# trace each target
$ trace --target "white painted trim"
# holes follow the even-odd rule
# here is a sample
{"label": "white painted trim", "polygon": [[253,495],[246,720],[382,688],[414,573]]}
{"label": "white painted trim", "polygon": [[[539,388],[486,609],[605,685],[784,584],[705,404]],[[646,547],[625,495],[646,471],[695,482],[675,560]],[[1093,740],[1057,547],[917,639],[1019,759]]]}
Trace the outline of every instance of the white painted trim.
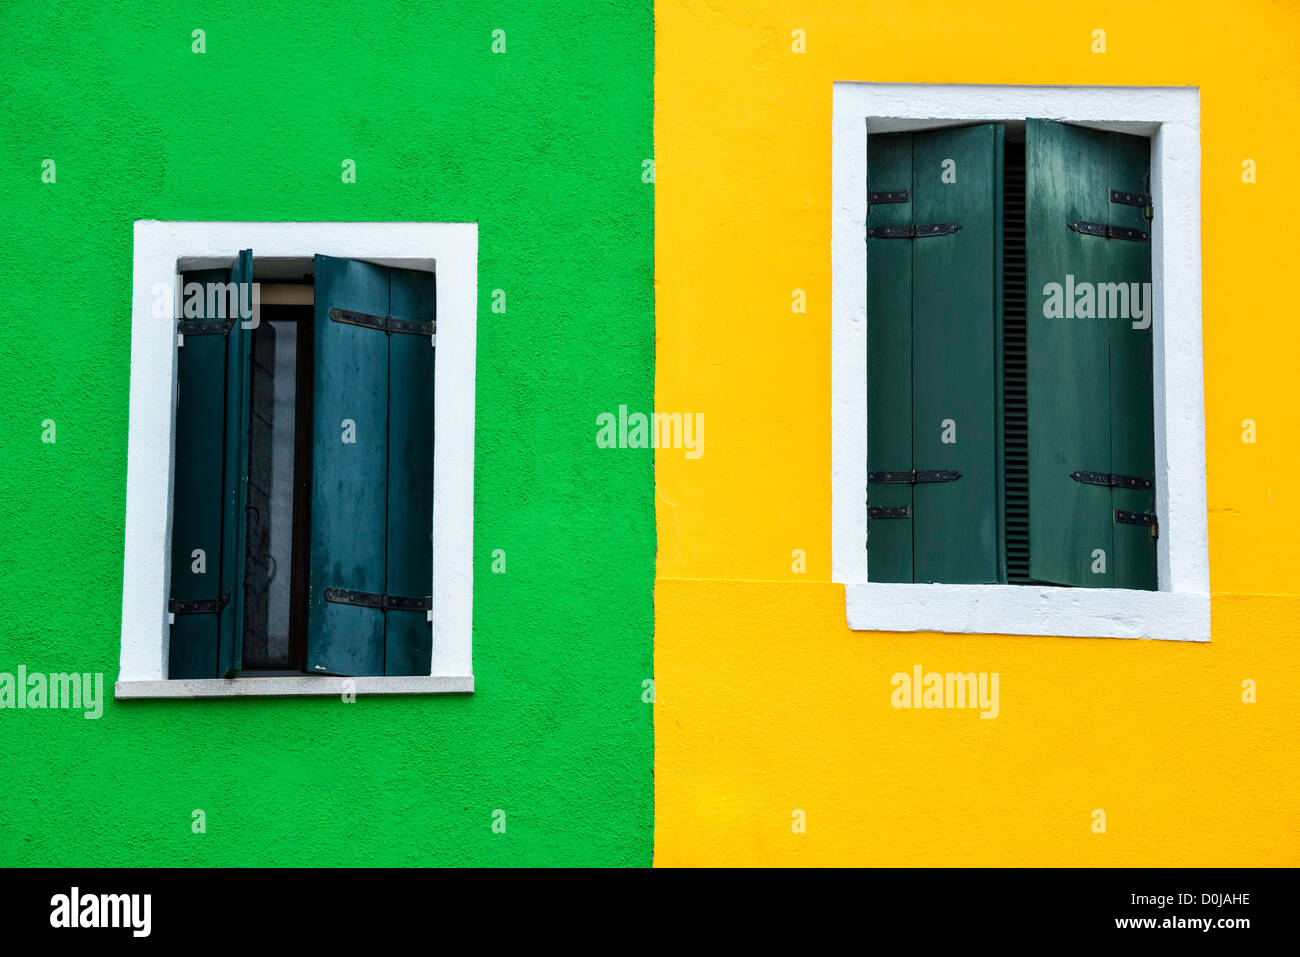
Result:
{"label": "white painted trim", "polygon": [[[1209,581],[1201,313],[1200,166],[1200,104],[1198,88],[931,85],[925,84],[835,83],[833,93],[832,228],[832,579],[846,584],[849,622],[854,629],[1209,640]],[[1158,547],[1158,592],[991,585],[957,586],[867,583],[866,204],[866,133],[931,128],[962,121],[1019,122],[1031,116],[1152,136],[1153,330],[1157,509],[1161,532]]]}
{"label": "white painted trim", "polygon": [[474,689],[473,675],[441,675],[437,676],[374,677],[349,678],[325,676],[245,677],[229,679],[188,679],[145,681],[116,681],[114,693],[116,699],[143,698],[266,697],[297,696],[340,696],[348,692],[357,696],[446,693],[471,693]]}
{"label": "white painted trim", "polygon": [[847,616],[850,629],[875,631],[1161,639],[1198,642],[1209,641],[1209,595],[1166,592],[1142,592],[1136,601],[1133,590],[1042,587],[1036,586],[857,583],[846,585]]}
{"label": "white painted trim", "polygon": [[[255,258],[327,255],[432,266],[437,272],[438,340],[435,361],[435,422],[433,537],[433,650],[431,674],[419,688],[402,678],[362,678],[374,693],[388,693],[373,682],[417,689],[402,692],[472,691],[473,504],[477,293],[477,224],[467,223],[182,222],[136,221],[135,226],[123,598],[119,687],[124,696],[148,696],[149,689],[198,687],[198,696],[264,694],[267,687],[308,688],[296,682],[331,680],[320,677],[214,679],[210,682],[166,682],[171,515],[176,384],[176,330],[172,296],[164,296],[165,319],[153,317],[156,287],[172,288],[181,259],[231,263],[240,249],[252,248]],[[276,694],[335,693],[313,683],[309,691],[271,691]],[[156,696],[195,696],[173,690]]]}

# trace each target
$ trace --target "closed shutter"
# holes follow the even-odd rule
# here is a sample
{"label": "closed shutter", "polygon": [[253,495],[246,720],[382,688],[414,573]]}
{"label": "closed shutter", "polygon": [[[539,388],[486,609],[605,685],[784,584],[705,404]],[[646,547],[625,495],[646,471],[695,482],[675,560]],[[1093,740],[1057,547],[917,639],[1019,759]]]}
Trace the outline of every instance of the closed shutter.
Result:
{"label": "closed shutter", "polygon": [[[243,567],[247,470],[247,376],[249,336],[241,323],[239,302],[251,303],[252,252],[242,251],[231,269],[186,272],[184,284],[199,283],[205,306],[222,304],[215,314],[183,319],[178,326],[185,341],[178,354],[170,607],[172,615],[168,674],[171,679],[230,677],[242,666]],[[233,298],[223,291],[233,285]]]}
{"label": "closed shutter", "polygon": [[432,276],[350,260],[317,255],[315,269],[315,339],[310,578],[307,647],[307,671],[348,675],[427,674],[430,668],[431,632],[427,617],[432,568],[433,352],[430,342],[434,306]]}
{"label": "closed shutter", "polygon": [[[910,241],[868,238],[867,326],[868,340],[868,468],[873,472],[912,470],[912,251]],[[908,483],[868,482],[868,576],[874,582],[911,582],[913,578],[912,484]],[[912,134],[875,134],[868,138],[868,189],[880,199],[868,205],[869,228],[912,224]]]}
{"label": "closed shutter", "polygon": [[1004,580],[1001,540],[1000,338],[1003,127],[993,124],[921,133],[880,135],[869,137],[868,286],[868,518],[869,577],[874,581],[984,583]]}
{"label": "closed shutter", "polygon": [[1035,580],[1077,586],[1155,588],[1155,526],[1155,513],[1150,286],[1151,266],[1150,224],[1146,216],[1149,187],[1149,143],[1145,138],[1030,119],[1026,126],[1027,379],[1030,578]]}

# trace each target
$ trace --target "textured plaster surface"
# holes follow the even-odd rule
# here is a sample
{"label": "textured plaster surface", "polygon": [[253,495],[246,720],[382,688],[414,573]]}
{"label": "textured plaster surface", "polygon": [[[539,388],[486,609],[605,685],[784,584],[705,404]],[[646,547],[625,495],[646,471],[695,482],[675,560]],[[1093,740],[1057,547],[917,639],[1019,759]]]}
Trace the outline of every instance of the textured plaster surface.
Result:
{"label": "textured plaster surface", "polygon": [[[0,804],[0,863],[26,865],[649,864],[652,820],[652,720],[640,683],[651,675],[651,591],[654,542],[651,452],[595,448],[595,415],[623,404],[649,409],[653,387],[652,190],[640,177],[651,143],[653,28],[649,3],[576,3],[545,9],[502,3],[329,2],[308,6],[272,1],[238,9],[185,2],[7,3],[0,30],[0,214],[6,223],[0,290],[12,320],[0,326],[3,477],[0,492],[0,671],[100,671],[110,698],[97,721],[72,711],[0,711],[6,786]],[[479,289],[473,695],[158,701],[111,700],[119,656],[133,223],[137,219],[478,222]],[[191,31],[206,29],[207,53],[191,53]],[[41,183],[42,159],[56,160],[57,183]],[[356,184],[341,182],[342,160],[356,160]],[[193,810],[206,812],[207,834],[191,833]],[[43,420],[56,420],[56,443],[41,443]],[[506,552],[506,574],[491,573],[493,550]],[[506,314],[492,312],[494,289],[506,290]],[[506,31],[506,54],[490,52],[496,29]],[[494,810],[506,811],[506,833],[492,832]]]}
{"label": "textured plaster surface", "polygon": [[[833,0],[817,3],[661,0],[656,6],[657,406],[700,411],[709,423],[707,451],[698,461],[661,453],[656,460],[659,545],[656,596],[656,864],[1280,865],[1300,863],[1296,742],[1299,738],[1300,408],[1294,384],[1300,341],[1293,292],[1300,199],[1291,169],[1300,141],[1293,117],[1300,87],[1300,14],[1293,3],[1047,3],[1016,0],[992,8],[947,0],[900,5]],[[832,564],[832,88],[838,82],[1199,87],[1206,509],[1212,637],[1210,643],[850,631]],[[920,664],[928,672],[1000,672],[1000,716],[982,721],[976,711],[894,709],[891,678]],[[793,289],[806,293],[807,313],[791,312]],[[1107,833],[1092,833],[1093,811],[1106,811]],[[1245,159],[1257,163],[1257,183],[1240,179]],[[1106,53],[1092,53],[1094,30],[1106,31]],[[1257,682],[1257,703],[1242,702],[1245,680]],[[1241,442],[1246,418],[1257,424],[1257,442]],[[806,833],[793,830],[793,811],[805,811]]]}

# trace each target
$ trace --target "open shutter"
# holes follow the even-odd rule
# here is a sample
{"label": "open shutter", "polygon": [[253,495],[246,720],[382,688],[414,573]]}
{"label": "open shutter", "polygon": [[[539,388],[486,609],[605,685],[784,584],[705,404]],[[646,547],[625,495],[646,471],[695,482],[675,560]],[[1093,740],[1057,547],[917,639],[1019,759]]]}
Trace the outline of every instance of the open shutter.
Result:
{"label": "open shutter", "polygon": [[[387,594],[420,599],[430,594],[432,575],[432,534],[434,427],[434,350],[427,335],[392,333],[388,334],[389,362],[389,385]],[[385,628],[385,675],[428,675],[431,667],[432,633],[426,607],[393,607],[387,610]],[[394,268],[390,270],[390,314],[433,325],[435,304],[434,275]]]}
{"label": "open shutter", "polygon": [[996,582],[1004,579],[1000,542],[1000,349],[1003,127],[991,124],[945,131],[869,136],[868,291],[868,518],[869,576],[872,580],[962,583]]}
{"label": "open shutter", "polygon": [[[218,607],[222,601],[221,552],[223,501],[223,442],[225,411],[225,337],[218,333],[182,335],[185,343],[178,350],[172,526],[170,609],[172,616],[168,674],[171,679],[217,677],[219,620]],[[186,272],[184,284],[197,283],[205,290],[210,283],[229,283],[230,269]]]}
{"label": "open shutter", "polygon": [[317,255],[315,271],[315,338],[311,556],[307,646],[307,671],[347,675],[428,674],[432,634],[427,618],[431,577],[432,453],[432,277],[357,261]]}
{"label": "open shutter", "polygon": [[[224,509],[222,523],[221,581],[223,594],[228,592],[231,598],[221,613],[218,676],[232,677],[242,666],[245,553],[247,536],[249,387],[251,335],[237,307],[226,341],[226,416],[224,432]],[[252,251],[241,251],[231,272],[231,281],[240,303],[251,304]]]}
{"label": "open shutter", "polygon": [[184,343],[179,347],[173,491],[171,584],[169,608],[172,616],[168,675],[171,679],[231,677],[242,666],[243,578],[247,465],[248,369],[248,335],[241,322],[240,304],[251,304],[252,252],[242,251],[231,269],[194,271],[184,275],[185,284],[199,283],[205,313],[180,320],[178,327]]}
{"label": "open shutter", "polygon": [[[1130,304],[1128,314],[1109,316],[1110,345],[1111,468],[1115,475],[1139,477],[1148,484],[1143,488],[1120,484],[1111,487],[1111,502],[1116,519],[1113,529],[1114,586],[1156,590],[1156,526],[1139,523],[1155,520],[1154,405],[1153,397],[1152,268],[1150,241],[1113,241],[1108,242],[1110,282],[1129,284]],[[1142,137],[1111,133],[1109,165],[1112,199],[1109,224],[1140,233],[1150,234],[1150,142]],[[1140,297],[1140,307],[1135,309],[1134,292]],[[1119,520],[1127,516],[1135,521]]]}
{"label": "open shutter", "polygon": [[1155,588],[1155,527],[1144,523],[1154,521],[1154,461],[1150,311],[1149,160],[1149,143],[1144,138],[1030,119],[1026,128],[1027,364],[1030,578],[1074,586]]}
{"label": "open shutter", "polygon": [[384,317],[388,315],[388,269],[382,266],[318,255],[315,259],[315,359],[313,376],[312,511],[307,656],[307,671],[349,675],[378,675],[383,673],[384,614],[380,607],[326,600],[337,593],[384,594],[386,555],[388,364],[388,337],[380,330],[330,318],[331,309]]}

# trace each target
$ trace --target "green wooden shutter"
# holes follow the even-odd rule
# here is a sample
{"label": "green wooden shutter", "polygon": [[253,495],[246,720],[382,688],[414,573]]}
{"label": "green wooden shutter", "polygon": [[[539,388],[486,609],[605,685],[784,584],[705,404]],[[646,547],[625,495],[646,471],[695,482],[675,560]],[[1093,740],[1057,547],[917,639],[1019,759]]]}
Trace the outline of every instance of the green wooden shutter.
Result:
{"label": "green wooden shutter", "polygon": [[[1136,242],[1108,240],[1110,282],[1130,284],[1130,296],[1136,287],[1144,302],[1145,319],[1136,319],[1131,300],[1129,316],[1109,316],[1110,346],[1111,468],[1118,475],[1141,477],[1151,483],[1149,488],[1138,489],[1116,486],[1110,491],[1113,511],[1155,516],[1155,494],[1152,301],[1151,296],[1152,265],[1150,241]],[[1152,527],[1118,521],[1113,526],[1114,586],[1156,590],[1156,539]],[[1150,194],[1150,142],[1144,137],[1110,133],[1110,189],[1125,193]],[[1149,234],[1151,227],[1146,207],[1130,201],[1110,204],[1109,224]]]}
{"label": "green wooden shutter", "polygon": [[914,580],[918,582],[985,583],[1000,581],[999,467],[1000,321],[1003,129],[999,124],[913,134],[913,214],[917,223],[954,222],[962,228],[954,235],[913,240],[913,459],[917,470],[956,470],[962,476],[954,482],[916,484],[913,490]]}
{"label": "green wooden shutter", "polygon": [[[221,612],[218,676],[232,677],[242,666],[245,552],[247,527],[248,435],[251,331],[244,329],[244,321],[236,307],[230,330],[226,337],[226,415],[224,433],[224,508],[222,522],[222,546],[221,577],[223,594],[229,591],[230,599]],[[241,251],[231,272],[231,281],[241,302],[251,303],[252,251]]]}
{"label": "green wooden shutter", "polygon": [[[434,351],[427,336],[389,333],[389,435],[388,439],[387,590],[390,595],[414,597],[428,596],[431,589],[434,431]],[[432,632],[425,609],[391,608],[386,614],[385,643],[385,675],[428,674],[431,666]],[[390,309],[392,316],[430,323],[434,320],[435,290],[433,274],[391,268],[390,273]]]}
{"label": "green wooden shutter", "polygon": [[[871,472],[912,471],[912,249],[909,240],[867,238],[868,261],[867,304],[868,363],[868,464]],[[875,582],[911,582],[913,578],[912,485],[899,483],[868,482],[868,577]],[[868,137],[868,192],[889,193],[868,206],[868,227],[912,224],[912,134],[877,134]]]}
{"label": "green wooden shutter", "polygon": [[[173,679],[217,677],[219,617],[215,612],[191,611],[194,602],[211,602],[214,609],[221,598],[221,546],[223,503],[223,442],[225,411],[225,338],[219,334],[189,335],[178,350],[172,526],[170,608],[172,612],[168,676]],[[181,279],[186,284],[229,283],[230,269],[187,272]]]}
{"label": "green wooden shutter", "polygon": [[[869,577],[876,581],[978,583],[1004,580],[1000,515],[1001,236],[1002,219],[1003,127],[992,124],[922,133],[880,135],[869,137],[868,189],[875,196],[868,213],[868,343]],[[915,238],[900,237],[898,226],[917,226]]]}
{"label": "green wooden shutter", "polygon": [[[1144,138],[1031,119],[1026,126],[1027,376],[1030,577],[1035,580],[1077,586],[1155,588],[1155,538],[1151,526],[1117,521],[1117,515],[1154,516],[1154,454],[1150,323],[1137,330],[1131,294],[1150,307],[1151,251],[1145,205],[1133,205],[1133,197],[1149,192],[1149,142]],[[1118,202],[1111,191],[1129,198]]]}
{"label": "green wooden shutter", "polygon": [[386,468],[387,461],[388,345],[384,331],[330,319],[331,307],[383,317],[388,314],[388,269],[380,266],[319,255],[315,259],[315,361],[313,374],[312,515],[307,655],[307,671],[348,675],[378,675],[384,672],[384,615],[380,608],[326,601],[326,589],[381,594],[385,591],[387,507]]}
{"label": "green wooden shutter", "polygon": [[[238,302],[251,302],[252,252],[241,251],[232,269],[193,271],[183,276],[185,284],[198,282],[204,291],[204,305],[221,303],[222,310],[196,320],[204,329],[185,334],[187,323],[181,323],[184,345],[179,348],[173,491],[170,609],[174,617],[170,635],[169,678],[229,677],[242,666],[243,579],[247,464],[248,370],[248,335],[240,320]],[[234,315],[230,315],[230,296],[208,297],[207,292],[214,284],[234,286]]]}
{"label": "green wooden shutter", "polygon": [[395,321],[423,323],[433,319],[433,276],[350,260],[317,255],[315,278],[315,340],[311,558],[306,669],[313,672],[351,675],[428,674],[432,632],[426,616],[432,564],[433,356],[429,336],[392,330]]}

